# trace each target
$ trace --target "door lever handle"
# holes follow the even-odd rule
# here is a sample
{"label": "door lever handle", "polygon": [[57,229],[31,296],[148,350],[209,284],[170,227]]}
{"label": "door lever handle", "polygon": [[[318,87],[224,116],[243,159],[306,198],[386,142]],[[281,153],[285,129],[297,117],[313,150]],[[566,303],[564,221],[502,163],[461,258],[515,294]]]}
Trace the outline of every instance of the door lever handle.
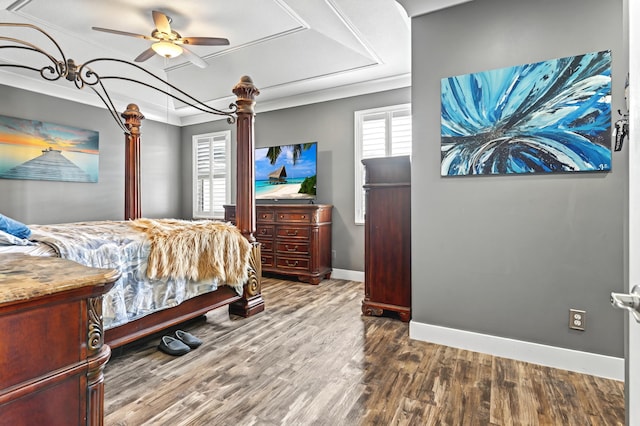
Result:
{"label": "door lever handle", "polygon": [[611,292],[611,304],[615,307],[628,310],[634,317],[636,321],[640,323],[640,286],[635,285],[632,290],[630,294],[620,293]]}

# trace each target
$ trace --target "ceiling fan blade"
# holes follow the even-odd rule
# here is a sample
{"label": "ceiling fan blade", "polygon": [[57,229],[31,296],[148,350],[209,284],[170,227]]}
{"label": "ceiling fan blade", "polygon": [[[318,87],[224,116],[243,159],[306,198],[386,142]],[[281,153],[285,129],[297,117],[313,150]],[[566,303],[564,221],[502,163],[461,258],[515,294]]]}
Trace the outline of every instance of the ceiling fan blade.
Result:
{"label": "ceiling fan blade", "polygon": [[128,32],[110,29],[98,27],[92,27],[93,30],[109,33],[128,36],[145,39],[148,40],[156,40],[155,38],[139,34]]}
{"label": "ceiling fan blade", "polygon": [[185,47],[183,45],[182,48],[186,58],[195,65],[201,68],[206,68],[208,65],[203,59]]}
{"label": "ceiling fan blade", "polygon": [[156,54],[156,53],[152,48],[148,48],[148,49],[142,52],[139,56],[135,58],[135,62],[143,62],[147,60]]}
{"label": "ceiling fan blade", "polygon": [[209,37],[184,37],[179,40],[184,44],[191,45],[207,45],[214,46],[229,45],[229,40],[225,38]]}
{"label": "ceiling fan blade", "polygon": [[170,35],[172,32],[169,19],[164,13],[153,10],[152,13],[153,19],[156,26],[157,30],[163,33]]}

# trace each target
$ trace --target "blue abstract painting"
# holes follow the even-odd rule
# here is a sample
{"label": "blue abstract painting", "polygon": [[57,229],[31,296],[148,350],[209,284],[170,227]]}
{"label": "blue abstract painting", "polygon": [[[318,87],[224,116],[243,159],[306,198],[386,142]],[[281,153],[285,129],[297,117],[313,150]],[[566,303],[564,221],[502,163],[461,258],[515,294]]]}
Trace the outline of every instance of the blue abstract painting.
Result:
{"label": "blue abstract painting", "polygon": [[603,51],[441,79],[441,176],[539,173],[556,173],[611,170],[611,51]]}

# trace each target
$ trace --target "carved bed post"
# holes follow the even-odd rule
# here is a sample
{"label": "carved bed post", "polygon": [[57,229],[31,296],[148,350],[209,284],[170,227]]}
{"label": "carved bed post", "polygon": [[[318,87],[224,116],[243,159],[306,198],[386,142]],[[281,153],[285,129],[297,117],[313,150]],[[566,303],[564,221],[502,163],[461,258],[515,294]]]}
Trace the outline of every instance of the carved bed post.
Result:
{"label": "carved bed post", "polygon": [[248,281],[244,288],[244,293],[242,299],[230,305],[229,312],[246,317],[264,310],[264,300],[261,294],[261,260],[260,245],[254,237],[256,225],[254,177],[254,116],[255,96],[259,95],[259,91],[254,85],[250,77],[244,75],[232,90],[237,97],[236,103],[237,107],[236,117],[237,130],[236,134],[237,148],[237,172],[236,205],[236,225],[241,232],[253,246],[250,259],[251,269]]}
{"label": "carved bed post", "polygon": [[256,227],[255,207],[254,170],[254,116],[255,96],[259,94],[259,90],[254,86],[250,77],[244,75],[238,84],[233,88],[233,92],[237,97],[237,133],[236,137],[237,143],[237,185],[236,208],[236,225],[244,236],[252,243],[256,241],[254,234]]}
{"label": "carved bed post", "polygon": [[141,120],[145,118],[136,104],[128,104],[126,111],[120,115],[125,119],[125,125],[130,133],[125,135],[125,205],[124,220],[141,218],[140,172],[140,134]]}

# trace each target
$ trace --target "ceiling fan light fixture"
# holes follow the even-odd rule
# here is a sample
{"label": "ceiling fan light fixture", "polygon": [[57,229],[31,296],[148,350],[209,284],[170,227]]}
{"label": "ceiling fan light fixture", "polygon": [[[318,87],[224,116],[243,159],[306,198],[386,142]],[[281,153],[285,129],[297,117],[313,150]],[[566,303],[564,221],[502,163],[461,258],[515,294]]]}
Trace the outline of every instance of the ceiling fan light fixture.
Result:
{"label": "ceiling fan light fixture", "polygon": [[155,43],[151,46],[154,51],[160,55],[169,58],[173,58],[178,56],[183,53],[183,49],[178,45],[168,41],[160,41]]}

